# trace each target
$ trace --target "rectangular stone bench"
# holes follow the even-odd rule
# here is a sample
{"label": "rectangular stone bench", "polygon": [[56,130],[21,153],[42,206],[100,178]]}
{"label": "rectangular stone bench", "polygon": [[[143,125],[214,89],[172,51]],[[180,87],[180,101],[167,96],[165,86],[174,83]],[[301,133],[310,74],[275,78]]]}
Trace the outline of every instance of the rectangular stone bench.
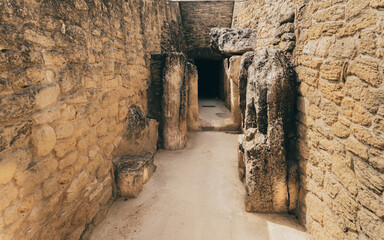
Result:
{"label": "rectangular stone bench", "polygon": [[117,187],[118,195],[119,197],[134,198],[138,196],[142,189],[144,184],[149,180],[155,171],[156,167],[153,162],[154,158],[153,153],[146,153],[142,155],[129,155],[123,156],[119,158],[114,161],[115,171],[115,175]]}

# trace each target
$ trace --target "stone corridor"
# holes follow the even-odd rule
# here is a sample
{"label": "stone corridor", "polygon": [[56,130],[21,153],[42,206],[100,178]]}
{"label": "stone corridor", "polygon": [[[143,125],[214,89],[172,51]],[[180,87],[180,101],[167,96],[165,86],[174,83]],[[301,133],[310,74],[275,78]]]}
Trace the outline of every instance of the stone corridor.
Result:
{"label": "stone corridor", "polygon": [[176,151],[170,151],[160,150],[155,157],[155,163],[158,169],[138,197],[134,199],[118,199],[111,208],[106,218],[93,232],[90,238],[92,240],[121,240],[125,239],[140,240],[157,239],[176,240],[219,240],[251,240],[302,240],[307,239],[307,235],[292,216],[281,215],[246,213],[244,205],[243,196],[244,192],[243,187],[237,176],[237,135],[220,132],[199,132],[190,134],[188,145],[184,150]]}

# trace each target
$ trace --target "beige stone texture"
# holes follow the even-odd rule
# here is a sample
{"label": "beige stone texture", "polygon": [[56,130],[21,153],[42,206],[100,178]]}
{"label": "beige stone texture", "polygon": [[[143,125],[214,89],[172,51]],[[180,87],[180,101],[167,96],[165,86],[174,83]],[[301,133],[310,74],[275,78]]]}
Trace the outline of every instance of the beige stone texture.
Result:
{"label": "beige stone texture", "polygon": [[359,30],[369,27],[377,23],[378,19],[376,14],[372,12],[368,11],[366,11],[360,15],[356,18],[354,18],[350,21],[342,28],[338,31],[337,36],[341,37],[354,34]]}
{"label": "beige stone texture", "polygon": [[229,69],[228,69],[230,81],[231,101],[231,119],[234,124],[238,127],[242,126],[241,125],[241,114],[240,109],[239,88],[239,77],[241,58],[240,56],[234,56],[229,59]]}
{"label": "beige stone texture", "polygon": [[54,148],[56,143],[56,135],[54,130],[51,126],[47,125],[43,125],[36,128],[32,131],[32,140],[36,154],[39,156],[45,156],[51,152]]}
{"label": "beige stone texture", "polygon": [[182,149],[185,147],[187,139],[187,105],[186,92],[188,92],[188,84],[186,84],[186,80],[184,75],[185,71],[185,64],[186,60],[184,54],[175,53],[171,53],[166,55],[165,63],[165,67],[163,81],[163,87],[164,91],[162,103],[162,108],[164,116],[164,125],[163,129],[164,144],[164,148],[170,150],[175,150]]}
{"label": "beige stone texture", "polygon": [[370,6],[375,8],[384,7],[384,1],[382,0],[370,0]]}
{"label": "beige stone texture", "polygon": [[350,73],[355,75],[361,79],[375,87],[377,87],[381,84],[383,80],[379,70],[379,66],[378,62],[372,59],[365,57],[362,57],[358,58],[350,65],[349,70]]}
{"label": "beige stone texture", "polygon": [[[185,51],[185,43],[180,34],[180,10],[178,4],[151,0],[115,1],[110,3],[100,2],[94,4],[83,0],[77,0],[70,4],[60,1],[49,3],[43,7],[32,1],[23,2],[12,0],[5,5],[0,3],[2,22],[0,29],[3,34],[0,40],[0,164],[0,238],[5,240],[14,239],[79,239],[85,229],[92,229],[96,215],[99,223],[108,209],[108,201],[112,194],[112,160],[118,146],[122,142],[129,124],[128,111],[133,104],[143,110],[143,116],[147,116],[146,95],[147,80],[150,76],[150,54],[172,51],[181,52]],[[137,131],[139,143],[128,150],[149,149],[155,153],[157,146],[157,121],[147,119],[148,127]],[[85,190],[90,185],[91,198],[85,196]],[[90,149],[97,145],[91,158],[87,156]],[[4,223],[5,212],[8,217]],[[143,135],[147,140],[141,141]]]}
{"label": "beige stone texture", "polygon": [[348,99],[344,99],[342,102],[343,115],[348,119],[355,123],[360,124],[366,126],[370,124],[371,122],[371,116],[369,112],[359,105],[359,104]]}
{"label": "beige stone texture", "polygon": [[187,116],[188,120],[188,129],[194,131],[200,130],[200,122],[198,104],[198,74],[196,66],[190,63],[187,63],[186,70],[186,76],[188,79],[187,84],[188,82],[188,112]]}
{"label": "beige stone texture", "polygon": [[56,102],[59,94],[60,90],[57,85],[49,85],[47,86],[42,88],[36,95],[36,99],[35,101],[36,107],[38,110],[43,109],[48,106]]}
{"label": "beige stone texture", "polygon": [[[184,40],[179,3],[150,0],[108,1],[52,1],[42,6],[34,1],[10,0],[5,4],[0,3],[0,160],[0,239],[77,239],[88,236],[84,229],[92,230],[105,216],[112,193],[112,159],[120,155],[157,150],[158,122],[147,119],[147,85],[151,75],[150,54],[170,52],[184,52],[188,49],[196,49],[198,45],[188,46],[184,42],[208,44],[199,25],[189,24],[191,34]],[[208,20],[227,22],[233,7],[232,28],[254,28],[257,32],[257,50],[266,47],[283,49],[295,68],[298,84],[297,143],[300,178],[300,190],[298,206],[294,211],[315,239],[384,240],[383,205],[384,177],[384,152],[383,63],[384,49],[383,0],[334,0],[330,1],[300,0],[250,0],[223,3],[223,19],[212,18]],[[204,10],[201,4],[195,11]],[[187,14],[188,6],[181,9]],[[236,93],[236,83],[231,90]]]}
{"label": "beige stone texture", "polygon": [[380,149],[384,149],[384,140],[380,138],[373,136],[368,129],[357,125],[352,125],[351,127],[351,131],[354,136],[361,142]]}
{"label": "beige stone texture", "polygon": [[342,124],[338,122],[336,122],[336,123],[332,125],[332,131],[335,135],[339,137],[344,138],[348,137],[350,134],[350,133],[349,129]]}

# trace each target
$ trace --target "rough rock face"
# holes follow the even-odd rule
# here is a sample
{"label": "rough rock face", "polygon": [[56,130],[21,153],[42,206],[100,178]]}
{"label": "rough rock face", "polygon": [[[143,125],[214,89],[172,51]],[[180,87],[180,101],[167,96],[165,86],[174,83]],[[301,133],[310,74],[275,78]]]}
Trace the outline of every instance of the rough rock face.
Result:
{"label": "rough rock face", "polygon": [[241,58],[239,74],[239,99],[241,115],[242,120],[245,118],[246,100],[247,85],[248,77],[248,70],[249,66],[253,63],[253,59],[255,55],[255,52],[248,52],[244,54],[243,54]]}
{"label": "rough rock face", "polygon": [[124,156],[120,158],[114,162],[115,168],[115,175],[117,184],[118,192],[119,197],[125,197],[130,198],[138,196],[142,189],[144,184],[148,181],[155,171],[156,167],[153,163],[153,153],[147,153],[142,155],[132,155]]}
{"label": "rough rock face", "polygon": [[243,29],[221,28],[213,28],[210,33],[211,39],[211,48],[225,55],[233,55],[242,54],[246,52],[251,51],[256,48],[257,40],[257,30],[253,29]]}
{"label": "rough rock face", "polygon": [[186,59],[184,55],[180,53],[167,53],[165,61],[165,66],[163,80],[163,91],[162,108],[164,116],[164,125],[163,130],[164,144],[164,148],[170,150],[182,149],[185,146],[187,138],[187,105],[188,101],[187,99],[188,85],[186,81],[185,73]]}
{"label": "rough rock face", "polygon": [[126,117],[128,124],[125,130],[125,133],[122,138],[118,146],[114,152],[114,156],[121,156],[129,154],[140,154],[144,152],[148,152],[155,153],[157,149],[158,129],[159,124],[156,120],[147,118],[142,110],[136,105],[132,105],[129,109]]}
{"label": "rough rock face", "polygon": [[248,68],[245,118],[244,123],[245,134],[240,137],[240,147],[239,162],[240,172],[246,187],[246,199],[245,199],[247,211],[260,212],[276,213],[289,211],[290,204],[288,184],[288,167],[290,160],[290,139],[294,131],[293,124],[295,92],[293,75],[286,58],[281,51],[274,49],[264,49],[260,51],[252,53],[253,57],[252,63]]}
{"label": "rough rock face", "polygon": [[191,130],[195,131],[200,130],[199,108],[198,107],[198,76],[197,67],[191,63],[187,63],[185,75],[187,79],[188,85],[188,129]]}

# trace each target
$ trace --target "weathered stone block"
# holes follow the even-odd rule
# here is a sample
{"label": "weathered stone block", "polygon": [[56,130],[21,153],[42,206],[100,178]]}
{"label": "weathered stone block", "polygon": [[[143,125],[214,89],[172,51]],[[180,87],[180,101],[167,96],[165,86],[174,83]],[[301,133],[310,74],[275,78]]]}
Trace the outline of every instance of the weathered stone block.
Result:
{"label": "weathered stone block", "polygon": [[336,176],[337,178],[343,185],[352,195],[356,196],[356,195],[358,191],[359,185],[354,172],[345,164],[341,158],[336,155],[332,156],[334,157],[332,164],[332,171]]}
{"label": "weathered stone block", "polygon": [[128,123],[125,129],[125,132],[120,142],[115,146],[117,146],[113,154],[120,155],[141,154],[141,152],[150,152],[154,153],[157,149],[158,133],[158,129],[159,125],[157,121],[153,119],[149,119],[145,117],[144,113],[137,105],[133,105],[128,109],[128,113],[126,117]]}
{"label": "weathered stone block", "polygon": [[378,62],[372,59],[365,57],[360,57],[355,60],[350,66],[348,70],[350,73],[355,75],[366,82],[372,85],[373,86],[378,87],[383,81],[383,79],[380,74]]}
{"label": "weathered stone block", "polygon": [[344,97],[342,91],[343,86],[341,83],[337,83],[322,79],[320,79],[318,83],[318,86],[324,97],[329,100],[339,105],[343,99]]}
{"label": "weathered stone block", "polygon": [[339,137],[344,138],[348,137],[350,134],[349,129],[347,128],[342,124],[338,122],[336,122],[336,123],[332,125],[332,131],[335,135]]}
{"label": "weathered stone block", "polygon": [[368,210],[367,210],[363,208],[358,213],[358,218],[360,227],[363,233],[367,235],[372,239],[383,240],[384,238],[384,223],[376,216]]}
{"label": "weathered stone block", "polygon": [[316,87],[317,87],[319,79],[319,71],[315,70],[314,69],[301,66],[296,67],[296,71],[298,75],[298,80],[306,83],[309,85]]}
{"label": "weathered stone block", "polygon": [[384,149],[384,140],[380,138],[374,136],[370,133],[368,129],[365,128],[358,125],[352,125],[351,127],[351,131],[354,136],[361,142],[365,144],[367,144],[380,149]]}
{"label": "weathered stone block", "polygon": [[358,156],[362,158],[363,159],[367,160],[369,158],[368,151],[368,147],[356,140],[352,138],[349,138],[346,143],[346,149]]}
{"label": "weathered stone block", "polygon": [[55,130],[56,135],[57,139],[62,139],[66,138],[71,137],[74,131],[74,124],[71,122],[67,121],[63,121],[56,125]]}
{"label": "weathered stone block", "polygon": [[67,138],[69,139],[57,140],[56,142],[56,146],[55,144],[54,149],[56,153],[57,157],[61,158],[62,157],[69,152],[75,149],[76,145],[77,142],[75,138]]}
{"label": "weathered stone block", "polygon": [[8,123],[16,119],[22,118],[26,118],[33,112],[34,108],[35,101],[34,97],[32,93],[28,91],[23,91],[22,93],[9,95],[5,95],[0,97],[0,123],[4,123],[8,122]]}
{"label": "weathered stone block", "polygon": [[323,210],[325,206],[325,205],[319,198],[314,195],[310,193],[308,193],[306,199],[306,205],[308,209],[308,213],[313,219],[322,224],[323,222],[323,216],[324,212]]}
{"label": "weathered stone block", "polygon": [[288,176],[288,168],[290,164],[295,165],[293,156],[290,153],[291,141],[288,136],[292,136],[294,130],[292,127],[295,102],[293,75],[287,60],[282,52],[275,49],[264,49],[259,52],[254,53],[252,64],[248,68],[246,104],[244,127],[245,129],[245,136],[240,144],[244,152],[245,175],[246,199],[245,199],[247,211],[264,212],[288,212],[290,200],[288,190],[288,179],[296,176]]}
{"label": "weathered stone block", "polygon": [[257,40],[257,30],[253,29],[244,29],[222,28],[213,28],[210,33],[211,39],[211,48],[225,55],[229,56],[231,55],[242,54],[246,52],[254,50],[256,48]]}
{"label": "weathered stone block", "polygon": [[58,165],[57,161],[52,154],[51,154],[36,162],[32,161],[27,165],[25,169],[21,171],[17,171],[14,178],[16,183],[19,188],[19,197],[22,198],[37,190],[40,186],[42,182],[47,179],[50,175],[56,171]]}
{"label": "weathered stone block", "polygon": [[9,184],[1,186],[0,189],[0,210],[3,210],[9,206],[11,202],[15,200],[17,197],[18,193],[18,189],[13,183],[9,183]]}
{"label": "weathered stone block", "polygon": [[141,191],[143,187],[144,183],[148,181],[155,171],[156,167],[153,163],[153,153],[147,153],[140,156],[135,155],[129,156],[124,156],[114,162],[115,168],[115,172],[118,191],[119,196],[124,197],[137,197]]}
{"label": "weathered stone block", "polygon": [[384,0],[370,0],[370,6],[374,8],[384,7]]}
{"label": "weathered stone block", "polygon": [[356,102],[352,101],[348,99],[344,98],[341,104],[344,116],[348,119],[355,123],[360,124],[366,126],[370,124],[371,122],[371,114],[365,109]]}
{"label": "weathered stone block", "polygon": [[322,11],[319,11],[314,15],[314,19],[318,22],[333,21],[337,21],[344,18],[345,8],[344,6],[336,6],[329,8]]}
{"label": "weathered stone block", "polygon": [[377,194],[381,194],[384,190],[384,175],[375,170],[365,162],[359,159],[355,159],[354,163],[356,175],[359,182],[364,185]]}
{"label": "weathered stone block", "polygon": [[382,218],[384,215],[384,198],[365,187],[363,187],[359,192],[357,197],[357,201],[361,204],[368,209],[369,209],[379,217]]}
{"label": "weathered stone block", "polygon": [[51,84],[49,85],[43,86],[38,92],[35,97],[35,104],[37,109],[39,110],[43,109],[48,106],[56,102],[57,100],[57,98],[60,92],[60,88],[55,84]]}
{"label": "weathered stone block", "polygon": [[358,17],[354,18],[346,24],[343,28],[339,29],[338,33],[337,34],[338,37],[342,37],[350,35],[352,35],[357,32],[357,31],[368,27],[377,23],[378,19],[376,14],[372,12],[368,11],[367,11],[363,13]]}
{"label": "weathered stone block", "polygon": [[40,156],[45,156],[51,152],[54,148],[56,143],[56,136],[55,132],[51,126],[47,125],[43,125],[32,130],[32,141],[37,155]]}
{"label": "weathered stone block", "polygon": [[292,23],[287,23],[282,25],[276,30],[275,37],[278,38],[282,36],[282,35],[286,33],[290,33],[294,32],[294,24]]}

